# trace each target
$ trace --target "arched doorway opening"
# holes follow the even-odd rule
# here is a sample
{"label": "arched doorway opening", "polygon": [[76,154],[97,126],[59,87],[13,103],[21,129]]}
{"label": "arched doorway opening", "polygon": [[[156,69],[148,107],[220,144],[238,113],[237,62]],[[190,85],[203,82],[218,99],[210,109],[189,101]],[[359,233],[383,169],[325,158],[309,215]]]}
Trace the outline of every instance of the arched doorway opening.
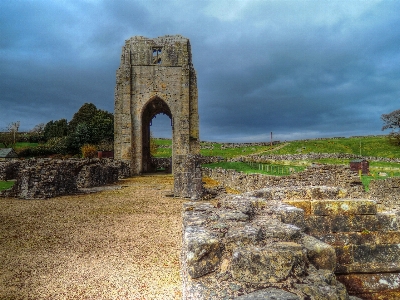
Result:
{"label": "arched doorway opening", "polygon": [[170,125],[171,125],[173,131],[173,120],[170,108],[168,106],[165,101],[160,98],[156,96],[149,101],[145,106],[143,110],[142,117],[142,172],[150,172],[155,171],[152,166],[151,162],[150,139],[151,139],[150,128],[152,124],[152,120],[159,114],[163,114],[169,117],[171,121]]}

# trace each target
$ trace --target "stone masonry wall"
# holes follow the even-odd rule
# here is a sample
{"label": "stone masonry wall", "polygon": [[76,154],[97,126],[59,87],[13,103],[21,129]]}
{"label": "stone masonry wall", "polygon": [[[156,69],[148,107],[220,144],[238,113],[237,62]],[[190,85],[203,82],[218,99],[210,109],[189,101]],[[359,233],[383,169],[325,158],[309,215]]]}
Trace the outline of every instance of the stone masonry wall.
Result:
{"label": "stone masonry wall", "polygon": [[0,163],[0,178],[11,179],[16,179],[15,185],[10,189],[0,192],[0,196],[13,197],[17,197],[25,199],[47,198],[76,193],[78,189],[99,186],[115,182],[120,178],[128,176],[130,173],[129,165],[123,162],[106,159],[70,159],[66,160],[50,159],[29,159],[31,160],[9,162],[5,164]]}
{"label": "stone masonry wall", "polygon": [[[236,299],[240,300],[261,299],[290,299],[294,300],[307,299],[349,299],[346,288],[337,281],[333,273],[336,265],[336,258],[334,248],[304,233],[304,211],[284,203],[278,198],[281,193],[277,189],[268,193],[274,199],[268,199],[266,190],[260,194],[226,195],[219,198],[217,204],[194,202],[184,204],[183,223],[183,249],[182,253],[183,271],[183,300],[222,299]],[[310,192],[297,190],[298,193],[317,196],[325,192],[330,195],[340,193],[338,188],[315,189],[311,188]]]}

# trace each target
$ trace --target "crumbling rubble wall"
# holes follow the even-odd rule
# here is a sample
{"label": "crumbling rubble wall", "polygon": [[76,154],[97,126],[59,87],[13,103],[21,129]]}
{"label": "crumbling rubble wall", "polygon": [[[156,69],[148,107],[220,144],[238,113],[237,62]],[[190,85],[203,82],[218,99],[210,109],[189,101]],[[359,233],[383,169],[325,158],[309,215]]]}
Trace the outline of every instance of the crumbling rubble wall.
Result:
{"label": "crumbling rubble wall", "polygon": [[99,186],[115,182],[120,178],[127,177],[130,173],[129,165],[125,162],[106,159],[69,159],[65,160],[55,159],[28,159],[30,160],[8,162],[4,164],[0,162],[0,177],[8,180],[15,179],[16,181],[12,188],[4,191],[0,192],[0,196],[15,197],[26,199],[48,198],[75,193],[78,189]]}
{"label": "crumbling rubble wall", "polygon": [[325,165],[314,165],[316,166],[311,166],[302,172],[292,174],[288,176],[270,176],[259,174],[247,174],[233,170],[229,170],[220,168],[203,168],[203,175],[215,179],[223,185],[233,188],[241,192],[253,191],[267,187],[279,186],[279,187],[302,186],[332,186],[344,188],[353,197],[359,197],[364,195],[364,190],[360,179],[357,173],[351,172],[349,168],[345,166]]}

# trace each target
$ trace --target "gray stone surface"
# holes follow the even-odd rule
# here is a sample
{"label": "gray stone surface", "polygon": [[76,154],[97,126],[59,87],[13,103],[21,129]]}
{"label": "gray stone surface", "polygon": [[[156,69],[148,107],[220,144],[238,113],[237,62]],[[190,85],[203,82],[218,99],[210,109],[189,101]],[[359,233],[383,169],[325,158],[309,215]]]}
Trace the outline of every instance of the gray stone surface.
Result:
{"label": "gray stone surface", "polygon": [[272,288],[266,288],[268,289],[261,290],[248,294],[234,298],[236,300],[300,300],[302,299],[298,296],[289,292],[280,289]]}
{"label": "gray stone surface", "polygon": [[218,239],[210,232],[198,227],[186,227],[184,234],[185,247],[187,248],[185,252],[188,271],[189,275],[193,278],[197,278],[205,275],[215,270],[216,266],[219,264],[221,256],[221,245]]}
{"label": "gray stone surface", "polygon": [[298,276],[305,273],[305,260],[303,256],[302,246],[296,243],[284,242],[276,243],[263,247],[248,247],[238,248],[233,251],[231,266],[232,278],[238,281],[253,284],[282,282],[289,276]]}

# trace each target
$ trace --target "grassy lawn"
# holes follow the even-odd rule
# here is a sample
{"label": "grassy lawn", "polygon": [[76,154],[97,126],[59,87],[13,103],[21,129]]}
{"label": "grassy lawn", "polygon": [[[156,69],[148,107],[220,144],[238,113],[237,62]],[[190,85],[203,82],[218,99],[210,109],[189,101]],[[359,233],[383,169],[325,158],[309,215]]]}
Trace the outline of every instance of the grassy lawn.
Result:
{"label": "grassy lawn", "polygon": [[288,145],[275,151],[273,150],[265,154],[295,154],[318,153],[346,153],[360,155],[360,149],[362,156],[384,157],[393,158],[400,158],[400,147],[390,144],[385,136],[370,137],[355,138],[355,137],[350,138],[315,140],[309,140],[288,142]]}
{"label": "grassy lawn", "polygon": [[16,149],[28,147],[37,147],[38,145],[38,143],[21,142],[20,142],[18,143],[16,143],[15,147]]}
{"label": "grassy lawn", "polygon": [[14,181],[0,181],[0,191],[5,190],[10,188],[14,185]]}

